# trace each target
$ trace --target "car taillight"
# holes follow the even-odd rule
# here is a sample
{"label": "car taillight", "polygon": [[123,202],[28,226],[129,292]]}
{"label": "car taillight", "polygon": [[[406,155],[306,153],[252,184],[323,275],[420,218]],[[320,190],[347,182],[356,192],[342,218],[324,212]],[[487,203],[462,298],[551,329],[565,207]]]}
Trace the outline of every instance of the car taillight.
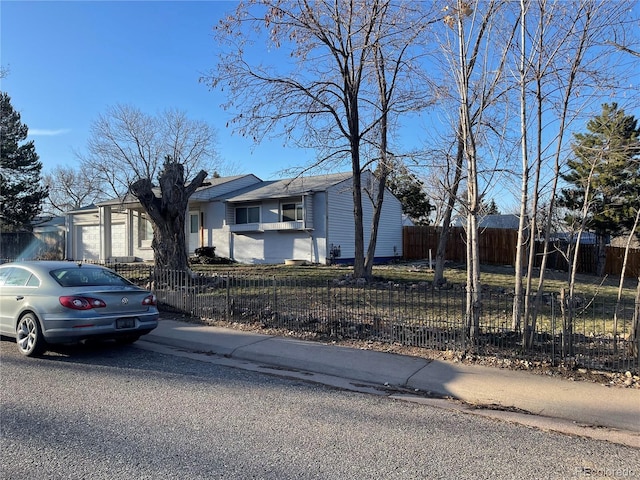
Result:
{"label": "car taillight", "polygon": [[61,305],[65,307],[77,310],[87,310],[95,308],[102,308],[106,307],[106,303],[99,299],[89,297],[73,296],[60,296],[59,299]]}
{"label": "car taillight", "polygon": [[155,295],[149,295],[143,299],[142,304],[142,305],[147,306],[154,306],[157,304],[157,300]]}

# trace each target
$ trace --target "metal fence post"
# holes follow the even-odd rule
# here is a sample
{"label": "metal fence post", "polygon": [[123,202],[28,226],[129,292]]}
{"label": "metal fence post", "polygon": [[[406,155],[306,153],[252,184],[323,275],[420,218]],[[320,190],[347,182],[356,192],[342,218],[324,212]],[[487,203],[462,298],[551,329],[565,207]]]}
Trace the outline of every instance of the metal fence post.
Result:
{"label": "metal fence post", "polygon": [[278,312],[277,305],[277,286],[276,279],[275,275],[272,276],[273,296],[273,301],[272,312]]}
{"label": "metal fence post", "polygon": [[228,322],[230,321],[230,313],[231,308],[230,301],[230,278],[231,278],[229,273],[227,273],[225,278],[226,280],[226,288],[225,309],[225,321]]}
{"label": "metal fence post", "polygon": [[330,331],[330,327],[332,320],[332,316],[331,311],[332,313],[331,284],[331,280],[327,280],[327,297],[325,319],[325,324],[324,328],[326,332]]}
{"label": "metal fence post", "polygon": [[556,337],[556,320],[555,303],[555,299],[554,294],[550,295],[551,307],[551,360],[552,366],[556,367],[556,355],[555,351]]}

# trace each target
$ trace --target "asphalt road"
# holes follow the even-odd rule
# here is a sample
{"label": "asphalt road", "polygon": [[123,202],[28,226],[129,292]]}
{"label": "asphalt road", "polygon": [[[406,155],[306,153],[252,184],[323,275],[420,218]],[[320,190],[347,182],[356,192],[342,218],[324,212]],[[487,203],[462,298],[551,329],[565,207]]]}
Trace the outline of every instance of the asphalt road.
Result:
{"label": "asphalt road", "polygon": [[0,479],[155,479],[509,479],[616,478],[640,478],[640,457],[637,450],[617,445],[541,431],[453,411],[383,397],[340,390],[140,349],[106,344],[61,348],[38,359],[23,358],[12,343],[0,341]]}

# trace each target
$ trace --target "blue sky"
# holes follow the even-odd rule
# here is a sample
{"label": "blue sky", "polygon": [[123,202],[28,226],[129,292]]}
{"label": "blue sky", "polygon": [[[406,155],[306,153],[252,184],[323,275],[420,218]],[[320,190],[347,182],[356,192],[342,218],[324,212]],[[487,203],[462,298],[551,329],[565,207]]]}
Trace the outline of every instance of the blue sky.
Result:
{"label": "blue sky", "polygon": [[[265,141],[256,147],[251,141],[233,134],[225,126],[230,116],[219,106],[226,101],[223,92],[211,90],[197,80],[215,64],[216,46],[213,37],[213,27],[224,14],[233,11],[237,1],[58,1],[0,0],[0,65],[10,73],[0,81],[0,89],[10,95],[13,107],[21,113],[46,172],[58,165],[78,166],[77,153],[85,153],[91,124],[110,107],[119,104],[131,105],[148,114],[155,114],[171,107],[185,111],[189,118],[206,121],[218,131],[218,150],[223,160],[232,164],[235,169],[222,174],[253,173],[265,180],[281,178],[283,169],[307,166],[315,159],[312,151],[283,146],[281,141]],[[403,147],[409,151],[411,143],[420,146],[444,119],[436,113],[408,123],[403,129]],[[517,193],[518,179],[506,179],[492,180],[492,197],[507,211]],[[637,93],[638,75],[633,79]],[[599,103],[593,107],[599,114]],[[577,128],[585,128],[581,121]]]}
{"label": "blue sky", "polygon": [[120,103],[134,106],[148,114],[155,114],[168,108],[184,110],[189,118],[208,121],[218,131],[218,149],[222,158],[235,165],[235,173],[253,173],[264,179],[279,178],[278,172],[287,167],[304,165],[314,159],[311,152],[282,147],[281,142],[268,142],[256,147],[249,141],[234,135],[225,126],[229,116],[220,108],[225,98],[197,80],[214,65],[215,45],[212,36],[213,27],[221,16],[235,7],[236,2],[220,1],[142,1],[138,2],[120,1],[105,2],[89,1],[1,1],[0,6],[1,47],[0,64],[10,72],[1,82],[1,89],[10,95],[13,107],[19,111],[46,172],[58,165],[78,165],[77,152],[85,152],[91,123],[109,107]]}

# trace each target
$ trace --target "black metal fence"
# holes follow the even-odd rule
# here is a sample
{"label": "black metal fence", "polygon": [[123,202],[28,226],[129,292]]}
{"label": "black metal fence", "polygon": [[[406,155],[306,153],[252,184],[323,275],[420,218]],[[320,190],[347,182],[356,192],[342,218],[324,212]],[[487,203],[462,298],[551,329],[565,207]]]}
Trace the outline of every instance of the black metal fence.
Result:
{"label": "black metal fence", "polygon": [[525,346],[522,333],[512,330],[513,295],[483,291],[479,334],[471,340],[465,318],[466,294],[462,286],[440,291],[427,282],[416,284],[372,283],[338,280],[321,283],[293,278],[203,274],[194,276],[179,272],[164,271],[147,266],[136,272],[120,269],[120,273],[153,290],[163,308],[204,319],[251,324],[320,340],[354,339],[391,343],[442,351],[462,351],[477,354],[610,371],[639,372],[638,340],[632,340],[634,310],[639,309],[631,300],[619,305],[617,310],[614,302],[589,301],[579,297],[574,300],[574,315],[569,329],[557,293],[545,294],[539,307],[535,331],[527,333],[532,342]]}

